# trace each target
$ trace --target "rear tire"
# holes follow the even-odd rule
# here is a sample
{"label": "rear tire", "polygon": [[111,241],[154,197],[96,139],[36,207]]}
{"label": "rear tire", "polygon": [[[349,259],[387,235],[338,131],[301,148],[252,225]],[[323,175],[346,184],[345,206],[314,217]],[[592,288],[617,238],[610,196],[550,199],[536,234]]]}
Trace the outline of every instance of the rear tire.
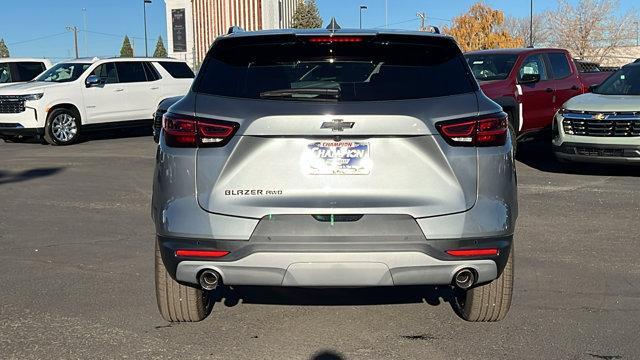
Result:
{"label": "rear tire", "polygon": [[162,260],[158,244],[156,241],[155,254],[155,277],[156,295],[158,308],[162,316],[166,321],[173,322],[196,322],[205,319],[211,311],[211,301],[208,293],[200,289],[180,284],[171,277],[167,271]]}
{"label": "rear tire", "polygon": [[463,319],[470,322],[494,322],[502,320],[507,314],[511,305],[513,289],[513,263],[514,251],[512,245],[509,255],[508,260],[502,273],[498,278],[489,283],[474,287],[468,290],[459,290],[453,305],[458,316]]}

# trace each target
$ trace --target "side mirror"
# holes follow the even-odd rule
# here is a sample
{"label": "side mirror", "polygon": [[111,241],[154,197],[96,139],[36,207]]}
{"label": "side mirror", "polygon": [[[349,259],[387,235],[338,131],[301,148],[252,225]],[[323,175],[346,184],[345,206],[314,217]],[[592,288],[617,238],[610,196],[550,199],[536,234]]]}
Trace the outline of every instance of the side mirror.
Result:
{"label": "side mirror", "polygon": [[541,79],[541,78],[540,74],[523,74],[519,82],[521,84],[531,84],[539,82]]}
{"label": "side mirror", "polygon": [[588,91],[591,92],[595,92],[595,91],[598,87],[600,85],[594,84],[590,85],[589,84]]}
{"label": "side mirror", "polygon": [[85,81],[85,84],[87,88],[99,85],[101,83],[101,79],[96,75],[89,75]]}

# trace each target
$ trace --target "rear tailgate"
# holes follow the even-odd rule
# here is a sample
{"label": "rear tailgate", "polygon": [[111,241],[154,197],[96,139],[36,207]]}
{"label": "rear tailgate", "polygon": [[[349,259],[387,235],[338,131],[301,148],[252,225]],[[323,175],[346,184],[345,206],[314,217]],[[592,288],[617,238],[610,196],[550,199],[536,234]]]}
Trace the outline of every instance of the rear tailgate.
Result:
{"label": "rear tailgate", "polygon": [[477,86],[456,44],[451,38],[440,36],[372,32],[359,35],[337,34],[320,32],[279,35],[220,37],[208,54],[194,86],[197,92],[195,117],[237,123],[239,129],[225,146],[198,149],[196,170],[198,202],[203,209],[215,213],[259,219],[270,214],[408,214],[417,218],[466,211],[476,200],[477,154],[475,147],[449,147],[437,133],[435,122],[478,115]]}
{"label": "rear tailgate", "polygon": [[[433,124],[438,121],[477,115],[475,93],[444,98],[378,103],[333,104],[227,99],[198,95],[198,116],[238,122],[241,126],[235,138],[224,148],[200,148],[197,153],[197,197],[202,208],[213,213],[256,218],[277,214],[409,214],[417,218],[465,211],[472,207],[476,200],[477,156],[475,147],[449,147],[437,133]],[[358,166],[339,169],[314,166],[320,157],[337,145],[353,150]],[[345,123],[353,123],[353,127],[337,131],[322,126],[326,123],[333,124],[335,120]]]}

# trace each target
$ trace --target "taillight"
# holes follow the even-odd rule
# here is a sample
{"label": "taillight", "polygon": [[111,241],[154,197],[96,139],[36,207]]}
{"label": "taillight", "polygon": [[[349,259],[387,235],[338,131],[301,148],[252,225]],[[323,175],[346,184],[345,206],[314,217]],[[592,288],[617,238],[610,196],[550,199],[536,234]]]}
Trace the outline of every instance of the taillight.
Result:
{"label": "taillight", "polygon": [[184,115],[169,113],[163,114],[163,131],[166,144],[171,147],[218,147],[223,146],[228,143],[238,128],[239,124],[232,122],[199,118]]}
{"label": "taillight", "polygon": [[308,41],[314,43],[358,43],[363,41],[363,37],[340,36],[323,36],[321,37],[314,37],[308,38]]}
{"label": "taillight", "polygon": [[505,144],[508,130],[507,114],[502,112],[500,113],[482,116],[475,118],[468,118],[437,123],[436,126],[443,137],[450,145],[459,146],[500,146]]}

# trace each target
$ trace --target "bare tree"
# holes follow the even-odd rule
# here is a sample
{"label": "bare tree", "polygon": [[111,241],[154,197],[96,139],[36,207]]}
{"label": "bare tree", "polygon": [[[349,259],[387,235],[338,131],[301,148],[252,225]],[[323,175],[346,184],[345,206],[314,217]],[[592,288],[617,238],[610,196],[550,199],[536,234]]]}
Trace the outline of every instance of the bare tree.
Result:
{"label": "bare tree", "polygon": [[526,46],[532,45],[540,47],[549,45],[549,32],[545,22],[547,15],[545,12],[540,14],[535,14],[533,18],[533,44],[530,44],[530,17],[522,17],[506,16],[504,22],[501,27],[501,29],[509,33],[512,37],[524,39]]}
{"label": "bare tree", "polygon": [[558,9],[548,12],[546,17],[547,27],[549,31],[549,41],[552,45],[568,49],[575,56],[598,62],[602,62],[616,48],[630,43],[635,31],[631,25],[637,17],[635,11],[631,10],[618,16],[619,0],[580,0],[574,4],[564,0],[558,0]]}

